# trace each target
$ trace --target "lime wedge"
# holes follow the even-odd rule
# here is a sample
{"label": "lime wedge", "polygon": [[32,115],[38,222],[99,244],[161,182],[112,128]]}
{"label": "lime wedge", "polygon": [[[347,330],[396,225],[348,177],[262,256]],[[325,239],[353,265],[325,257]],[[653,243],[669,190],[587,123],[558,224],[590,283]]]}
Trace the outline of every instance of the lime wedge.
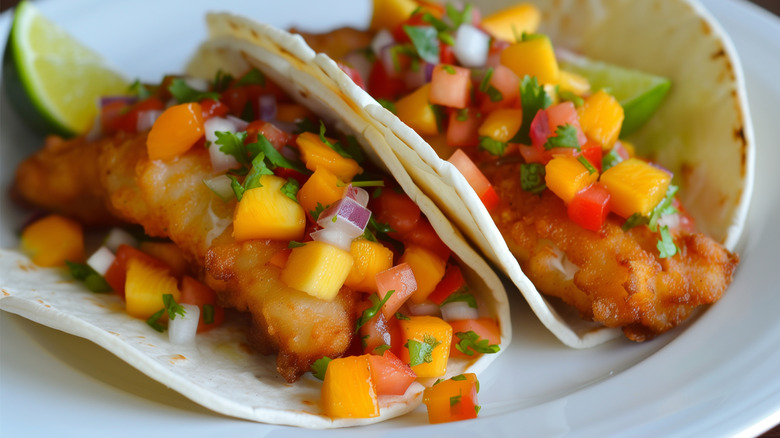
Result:
{"label": "lime wedge", "polygon": [[30,2],[24,0],[16,7],[13,23],[3,57],[3,85],[11,103],[25,121],[34,129],[49,133],[71,136],[87,132],[98,112],[98,100],[100,96],[128,94],[128,82],[119,74],[113,71],[102,57],[77,41],[58,26],[42,16]]}
{"label": "lime wedge", "polygon": [[666,78],[635,70],[630,69],[568,53],[559,54],[560,68],[582,75],[588,79],[594,92],[603,89],[615,97],[624,108],[625,117],[622,126],[620,135],[621,139],[634,132],[644,124],[656,112],[671,86],[671,81]]}

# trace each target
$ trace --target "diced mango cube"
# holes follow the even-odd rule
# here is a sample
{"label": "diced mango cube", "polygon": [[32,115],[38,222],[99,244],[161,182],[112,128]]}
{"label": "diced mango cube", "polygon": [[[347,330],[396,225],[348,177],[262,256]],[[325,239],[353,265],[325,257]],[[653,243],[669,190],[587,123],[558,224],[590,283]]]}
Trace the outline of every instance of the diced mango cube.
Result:
{"label": "diced mango cube", "polygon": [[281,274],[281,280],[290,287],[300,290],[318,298],[328,301],[334,299],[343,285],[353,265],[353,259],[350,253],[327,243],[316,241],[308,241],[304,245],[292,249],[286,264]]}
{"label": "diced mango cube", "polygon": [[371,30],[376,31],[383,29],[387,29],[392,30],[409,18],[418,6],[416,2],[412,0],[373,0],[373,12],[370,27]]}
{"label": "diced mango cube", "polygon": [[576,194],[598,180],[599,175],[597,171],[592,173],[576,158],[562,155],[552,158],[545,167],[545,180],[547,187],[567,204],[573,199]]}
{"label": "diced mango cube", "polygon": [[393,254],[391,250],[380,243],[371,241],[364,239],[356,239],[351,243],[350,252],[354,261],[352,268],[344,284],[354,290],[365,292],[377,292],[376,274],[391,268],[393,263]]}
{"label": "diced mango cube", "polygon": [[400,358],[403,362],[409,364],[418,377],[439,377],[445,375],[452,337],[452,327],[442,319],[434,316],[412,316],[407,320],[400,320],[403,345]]}
{"label": "diced mango cube", "polygon": [[163,262],[169,266],[174,276],[180,277],[188,273],[189,269],[189,262],[185,259],[183,251],[174,243],[170,242],[144,241],[139,244],[139,249],[143,252]]}
{"label": "diced mango cube", "polygon": [[434,135],[438,133],[437,119],[434,111],[429,101],[430,87],[430,83],[422,86],[410,94],[403,97],[396,102],[396,114],[400,120],[421,135]]}
{"label": "diced mango cube", "polygon": [[65,265],[65,261],[78,262],[84,261],[84,239],[82,226],[73,220],[57,215],[50,215],[32,223],[23,230],[20,241],[21,250],[30,256],[34,264],[41,266],[48,267]]}
{"label": "diced mango cube", "polygon": [[321,402],[326,415],[333,418],[369,418],[379,416],[379,411],[376,384],[372,378],[368,355],[340,357],[329,362],[321,389]]}
{"label": "diced mango cube", "polygon": [[527,75],[532,77],[536,77],[540,84],[557,84],[559,80],[559,68],[550,39],[546,36],[542,35],[535,35],[526,40],[515,43],[506,48],[501,54],[500,59],[501,64],[509,68],[521,79]]}
{"label": "diced mango cube", "polygon": [[493,36],[504,41],[515,41],[525,33],[535,33],[540,23],[541,15],[537,7],[528,3],[521,3],[521,4],[500,10],[483,18],[480,24],[485,29]]}
{"label": "diced mango cube", "polygon": [[480,125],[478,132],[480,137],[489,137],[494,140],[502,142],[507,142],[513,138],[519,130],[522,124],[522,109],[497,109],[489,114]]}
{"label": "diced mango cube", "polygon": [[[300,150],[302,159],[308,169],[314,171],[321,167],[326,168],[342,180],[348,182],[357,174],[362,172],[362,169],[354,159],[344,157],[339,154],[320,139],[319,135],[309,132],[304,132],[298,136],[296,142]],[[330,143],[335,143],[335,140],[327,139]]]}
{"label": "diced mango cube", "polygon": [[428,249],[415,245],[408,245],[398,263],[408,263],[414,274],[417,284],[417,289],[410,298],[413,303],[422,303],[433,291],[444,275],[446,267],[446,261]]}
{"label": "diced mango cube", "polygon": [[578,109],[581,127],[588,137],[600,143],[604,149],[610,149],[618,138],[624,118],[624,110],[618,101],[612,96],[601,89],[584,100],[584,104]]}
{"label": "diced mango cube", "polygon": [[234,216],[234,237],[236,241],[256,239],[291,240],[301,240],[304,234],[306,222],[306,215],[300,204],[287,196],[280,190],[287,181],[283,178],[272,175],[264,175],[259,179],[262,186],[245,191],[241,200],[237,205]]}
{"label": "diced mango cube", "polygon": [[164,308],[163,295],[171,294],[177,303],[180,298],[180,292],[177,286],[177,279],[171,275],[169,270],[158,266],[154,266],[136,258],[130,258],[127,262],[127,273],[125,283],[125,294],[126,310],[129,315],[142,319],[146,319]]}
{"label": "diced mango cube", "polygon": [[610,194],[612,211],[625,218],[637,213],[647,216],[652,210],[665,196],[671,180],[671,175],[665,171],[637,158],[629,158],[606,170],[602,175],[600,180],[607,188]]}
{"label": "diced mango cube", "polygon": [[297,195],[300,204],[304,209],[306,213],[310,215],[317,210],[318,203],[325,208],[342,198],[344,193],[345,184],[339,181],[338,177],[326,168],[320,167],[312,174],[300,188]]}

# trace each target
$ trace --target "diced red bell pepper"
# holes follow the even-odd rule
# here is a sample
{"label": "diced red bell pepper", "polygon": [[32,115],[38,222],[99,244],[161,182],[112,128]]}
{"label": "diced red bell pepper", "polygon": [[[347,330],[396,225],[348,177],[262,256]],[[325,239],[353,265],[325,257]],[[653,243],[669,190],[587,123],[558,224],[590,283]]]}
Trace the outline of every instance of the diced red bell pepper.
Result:
{"label": "diced red bell pepper", "polygon": [[117,114],[114,110],[117,108],[111,107],[102,113],[105,118],[102,122],[105,132],[112,133],[119,131],[131,133],[137,132],[138,120],[139,114],[145,111],[158,110],[160,111],[165,109],[165,104],[158,98],[153,96],[137,102],[129,107],[123,107]]}
{"label": "diced red bell pepper", "polygon": [[609,204],[610,198],[610,194],[605,186],[599,183],[595,183],[577,193],[567,206],[569,218],[583,228],[593,231],[598,232],[605,222],[610,210]]}
{"label": "diced red bell pepper", "polygon": [[206,285],[191,277],[184,275],[181,281],[181,288],[180,303],[196,305],[200,308],[200,317],[197,330],[198,333],[206,331],[220,326],[224,320],[224,308],[218,305],[216,293]]}
{"label": "diced red bell pepper", "polygon": [[[393,341],[387,320],[382,312],[378,312],[375,316],[361,326],[358,333],[362,346],[362,352],[368,354],[377,354],[377,348],[384,346],[382,345],[393,346]],[[367,299],[366,303],[371,304]]]}
{"label": "diced red bell pepper", "polygon": [[428,297],[429,300],[439,305],[448,297],[465,285],[465,281],[460,268],[457,264],[449,264],[446,269],[444,276],[433,291]]}
{"label": "diced red bell pepper", "polygon": [[406,85],[401,77],[390,77],[387,73],[381,61],[378,59],[374,63],[370,71],[367,85],[369,94],[377,99],[395,100],[406,91]]}
{"label": "diced red bell pepper", "polygon": [[581,153],[588,161],[592,165],[601,173],[602,167],[602,156],[603,158],[602,148],[600,144],[589,139],[581,148]]}
{"label": "diced red bell pepper", "polygon": [[403,395],[417,377],[413,370],[408,365],[403,363],[395,354],[388,350],[381,355],[371,354],[369,357],[372,378],[376,384],[377,395]]}
{"label": "diced red bell pepper", "polygon": [[248,124],[246,128],[247,135],[245,143],[249,144],[257,142],[259,134],[263,134],[268,141],[273,145],[275,149],[279,150],[287,144],[293,144],[292,140],[294,135],[281,130],[271,123],[259,120],[257,120]]}

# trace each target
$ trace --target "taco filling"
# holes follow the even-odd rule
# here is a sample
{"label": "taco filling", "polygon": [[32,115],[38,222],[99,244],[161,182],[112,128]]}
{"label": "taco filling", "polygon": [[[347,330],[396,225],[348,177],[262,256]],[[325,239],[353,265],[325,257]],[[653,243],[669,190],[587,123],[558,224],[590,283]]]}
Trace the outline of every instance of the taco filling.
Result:
{"label": "taco filling", "polygon": [[[472,5],[439,4],[425,1],[376,0],[370,30],[361,33],[343,28],[328,34],[302,34],[312,48],[335,56],[342,70],[386,109],[368,111],[407,145],[396,150],[412,149],[423,155],[429,147],[457,168],[484,205],[484,209],[457,198],[436,200],[464,229],[474,228],[463,215],[462,207],[475,214],[488,213],[523,272],[538,290],[575,308],[583,319],[621,330],[633,341],[645,341],[682,323],[699,306],[717,301],[729,284],[740,258],[714,239],[699,232],[679,198],[677,177],[673,172],[637,154],[626,136],[640,127],[669,88],[668,79],[652,78],[659,86],[643,101],[651,110],[619,101],[611,92],[612,85],[578,67],[579,56],[555,52],[550,37],[536,32],[542,15],[534,5],[522,4],[484,16]],[[515,263],[494,255],[498,245],[481,235],[480,247],[512,277]],[[420,185],[435,194],[435,173],[443,174],[440,165],[430,164],[434,170],[420,177]],[[352,43],[351,50],[344,48],[345,40]],[[410,127],[418,136],[405,134]]]}
{"label": "taco filling", "polygon": [[[17,168],[14,190],[18,199],[55,214],[28,225],[21,237],[22,248],[38,265],[68,266],[75,277],[94,290],[116,292],[130,316],[146,321],[150,330],[169,331],[171,345],[197,343],[196,333],[216,328],[228,318],[246,321],[246,341],[262,354],[276,354],[276,371],[291,384],[308,372],[323,380],[321,398],[312,411],[333,418],[379,418],[381,407],[422,398],[422,387],[454,376],[455,383],[440,383],[430,389],[434,395],[453,385],[468,385],[474,392],[457,415],[433,414],[432,422],[476,417],[476,376],[462,372],[482,368],[481,357],[499,352],[508,342],[507,308],[501,300],[500,281],[405,177],[405,190],[386,169],[401,169],[394,161],[374,163],[367,158],[367,139],[338,133],[276,82],[281,72],[251,68],[255,46],[232,50],[240,43],[226,38],[217,44],[205,45],[192,65],[211,65],[212,60],[230,60],[212,81],[188,76],[167,76],[158,84],[134,83],[132,96],[103,98],[100,116],[90,134],[68,141],[55,136]],[[140,225],[144,235],[138,239],[116,228],[97,251],[85,257],[83,227]]]}

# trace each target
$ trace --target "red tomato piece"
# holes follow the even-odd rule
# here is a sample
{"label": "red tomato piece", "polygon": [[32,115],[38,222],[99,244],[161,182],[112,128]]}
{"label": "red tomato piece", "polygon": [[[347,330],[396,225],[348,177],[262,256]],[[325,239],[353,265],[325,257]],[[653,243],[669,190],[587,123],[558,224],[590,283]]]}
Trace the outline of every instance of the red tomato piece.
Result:
{"label": "red tomato piece", "polygon": [[580,147],[586,143],[587,139],[579,123],[579,117],[573,102],[567,101],[551,106],[546,109],[549,118],[548,120],[551,136],[558,135],[554,132],[560,126],[570,125],[575,127],[577,131],[578,140]]}
{"label": "red tomato piece", "polygon": [[440,44],[440,56],[439,60],[440,64],[456,64],[456,59],[454,53],[453,47],[449,45],[445,44]]}
{"label": "red tomato piece", "polygon": [[113,120],[109,122],[109,127],[114,130],[111,132],[122,131],[132,133],[138,132],[137,131],[139,113],[146,111],[156,110],[159,111],[166,109],[164,103],[156,97],[153,96],[135,103],[125,111],[123,110],[121,114]]}
{"label": "red tomato piece", "polygon": [[414,382],[417,376],[409,365],[405,364],[394,354],[388,350],[381,355],[371,354],[369,358],[372,379],[376,384],[377,395],[403,395],[411,384]]}
{"label": "red tomato piece", "polygon": [[553,131],[550,130],[549,116],[546,110],[542,109],[537,112],[530,126],[530,136],[532,143],[532,145],[538,149],[544,150],[544,144]]}
{"label": "red tomato piece", "polygon": [[[448,161],[454,165],[463,175],[469,184],[483,202],[488,201],[490,205],[485,204],[486,208],[491,208],[495,207],[497,197],[493,188],[489,181],[470,158],[461,149],[457,149],[453,154]],[[493,194],[488,192],[493,189]]]}
{"label": "red tomato piece", "polygon": [[458,147],[471,147],[479,145],[479,136],[478,131],[483,119],[482,114],[475,108],[470,107],[450,112],[449,121],[446,133],[446,141],[449,146]]}
{"label": "red tomato piece", "polygon": [[439,64],[433,70],[429,94],[429,99],[430,103],[461,109],[466,107],[470,101],[471,89],[470,70],[468,69],[451,65]]}
{"label": "red tomato piece", "polygon": [[439,305],[448,297],[465,285],[465,281],[460,268],[457,264],[449,264],[446,269],[444,276],[433,291],[428,297],[429,300]]}
{"label": "red tomato piece", "polygon": [[429,422],[433,424],[477,418],[478,402],[477,396],[478,388],[478,382],[475,374],[470,372],[442,381],[424,390],[423,402],[427,407]]}
{"label": "red tomato piece", "polygon": [[380,196],[373,200],[371,210],[376,216],[376,220],[380,223],[386,223],[396,232],[388,234],[392,237],[399,238],[412,230],[417,224],[421,217],[421,212],[419,207],[406,194],[398,193],[391,189],[386,189],[381,192]]}
{"label": "red tomato piece", "polygon": [[519,145],[518,148],[519,152],[523,158],[526,163],[538,163],[547,164],[551,158],[551,154],[550,154],[542,148],[537,147],[533,146]]}
{"label": "red tomato piece", "polygon": [[209,119],[213,117],[223,117],[227,114],[229,110],[228,106],[217,100],[207,98],[200,102],[202,111],[202,116],[204,121]]}
{"label": "red tomato piece", "polygon": [[[221,325],[224,320],[224,308],[218,305],[216,293],[206,285],[199,281],[189,276],[184,275],[181,281],[181,290],[180,303],[196,305],[200,308],[200,318],[198,325],[197,331],[198,333],[212,329]],[[207,322],[206,317],[209,316],[206,312],[211,312],[211,320]],[[211,310],[205,310],[207,305]]]}
{"label": "red tomato piece", "polygon": [[404,244],[414,244],[426,248],[446,261],[450,257],[451,251],[447,245],[443,242],[430,223],[427,219],[423,217],[412,230],[406,233],[403,237]]}
{"label": "red tomato piece", "polygon": [[395,291],[384,304],[381,310],[386,320],[390,320],[395,314],[401,306],[417,289],[417,282],[410,266],[406,263],[401,263],[391,268],[376,274],[377,292],[380,299],[384,299],[385,295],[391,290]]}
{"label": "red tomato piece", "polygon": [[601,145],[589,139],[581,148],[581,153],[600,173],[602,168],[602,162],[603,154],[602,150]]}
{"label": "red tomato piece", "polygon": [[118,247],[114,261],[109,267],[105,274],[105,278],[107,282],[120,297],[124,298],[125,294],[125,285],[127,266],[128,259],[134,258],[138,259],[150,265],[170,270],[170,267],[165,263],[129,245],[123,244]]}
{"label": "red tomato piece", "polygon": [[281,130],[271,123],[259,120],[257,120],[248,124],[246,128],[247,135],[245,143],[249,144],[257,142],[259,134],[261,134],[273,145],[275,149],[279,150],[291,142],[294,137],[294,135]]}
{"label": "red tomato piece", "polygon": [[362,76],[358,70],[340,62],[337,63],[337,64],[343,72],[347,74],[347,75],[354,83],[360,87],[365,90],[366,86],[365,82]]}
{"label": "red tomato piece", "polygon": [[604,223],[610,211],[609,203],[610,199],[610,195],[605,186],[599,183],[594,183],[576,194],[567,207],[569,218],[583,228],[593,231],[598,232]]}
{"label": "red tomato piece", "polygon": [[358,332],[362,346],[362,352],[366,354],[377,354],[377,349],[385,345],[389,347],[393,345],[393,341],[388,323],[388,319],[386,319],[383,313],[379,312],[376,316],[372,318],[360,327]]}
{"label": "red tomato piece", "polygon": [[453,329],[452,345],[450,351],[450,357],[472,358],[480,353],[473,351],[473,348],[466,347],[466,350],[475,353],[472,355],[460,352],[456,347],[461,341],[456,333],[465,333],[472,331],[478,335],[480,339],[484,339],[488,340],[489,345],[499,345],[501,340],[500,330],[495,320],[491,318],[479,318],[475,319],[469,319],[448,321]]}
{"label": "red tomato piece", "polygon": [[367,85],[369,94],[376,99],[396,100],[400,96],[406,91],[406,87],[402,78],[398,77],[390,77],[387,73],[381,61],[377,60],[373,65],[370,72]]}

